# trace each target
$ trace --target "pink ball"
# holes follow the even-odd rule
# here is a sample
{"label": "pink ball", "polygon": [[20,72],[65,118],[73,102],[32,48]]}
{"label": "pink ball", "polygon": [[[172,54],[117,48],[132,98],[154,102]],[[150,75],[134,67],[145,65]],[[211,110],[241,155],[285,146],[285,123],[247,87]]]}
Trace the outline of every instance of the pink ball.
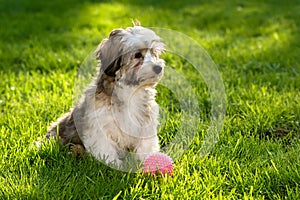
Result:
{"label": "pink ball", "polygon": [[165,174],[170,175],[172,174],[173,168],[173,163],[171,158],[167,155],[163,153],[153,153],[146,157],[146,158],[143,163],[143,173],[146,174],[150,173],[152,175],[156,174],[160,174],[165,175]]}

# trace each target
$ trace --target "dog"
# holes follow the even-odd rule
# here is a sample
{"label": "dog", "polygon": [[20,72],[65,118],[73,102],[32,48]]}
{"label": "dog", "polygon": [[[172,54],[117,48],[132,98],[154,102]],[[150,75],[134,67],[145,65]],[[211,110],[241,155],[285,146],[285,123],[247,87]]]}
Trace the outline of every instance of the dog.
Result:
{"label": "dog", "polygon": [[161,54],[165,51],[165,46],[160,37],[153,31],[142,26],[138,23],[131,27],[114,29],[107,38],[102,41],[95,50],[95,57],[99,62],[99,71],[95,79],[86,89],[80,100],[75,107],[52,124],[47,133],[47,138],[54,137],[59,137],[63,144],[71,144],[71,150],[75,151],[79,147],[93,156],[97,159],[104,161],[108,164],[113,163],[119,166],[124,160],[124,153],[131,152],[135,155],[135,159],[142,161],[150,154],[160,150],[157,131],[159,111],[159,107],[155,99],[156,91],[155,87],[163,76],[165,64],[164,60],[160,58]]}

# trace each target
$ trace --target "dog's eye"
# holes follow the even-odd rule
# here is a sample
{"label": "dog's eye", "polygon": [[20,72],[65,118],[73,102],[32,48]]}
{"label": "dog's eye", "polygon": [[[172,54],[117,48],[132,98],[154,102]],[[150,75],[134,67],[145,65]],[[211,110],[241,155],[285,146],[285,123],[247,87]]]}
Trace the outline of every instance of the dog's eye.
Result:
{"label": "dog's eye", "polygon": [[143,57],[143,56],[141,52],[139,52],[135,54],[134,57],[134,58],[138,59]]}

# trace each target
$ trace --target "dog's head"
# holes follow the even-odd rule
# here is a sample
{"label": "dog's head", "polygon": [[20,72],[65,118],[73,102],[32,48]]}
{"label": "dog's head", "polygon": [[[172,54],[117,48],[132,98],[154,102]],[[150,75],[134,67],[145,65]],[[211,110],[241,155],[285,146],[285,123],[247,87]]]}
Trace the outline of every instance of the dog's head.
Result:
{"label": "dog's head", "polygon": [[164,45],[161,40],[152,30],[139,26],[132,27],[129,27],[125,29],[116,29],[111,32],[108,38],[103,40],[96,50],[96,57],[101,63],[101,67],[100,76],[104,74],[108,79],[130,86],[136,86],[143,87],[156,85],[163,75],[164,64],[164,60],[160,59],[160,55],[164,50]]}

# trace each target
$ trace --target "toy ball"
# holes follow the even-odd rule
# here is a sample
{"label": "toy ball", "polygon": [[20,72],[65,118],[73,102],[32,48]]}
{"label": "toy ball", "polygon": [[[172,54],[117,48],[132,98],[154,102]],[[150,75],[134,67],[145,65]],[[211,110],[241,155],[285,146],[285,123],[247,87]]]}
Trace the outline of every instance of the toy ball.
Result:
{"label": "toy ball", "polygon": [[163,153],[153,153],[148,156],[145,159],[143,163],[143,173],[146,174],[157,175],[159,174],[164,175],[171,175],[173,170],[173,162],[171,158],[167,155]]}

